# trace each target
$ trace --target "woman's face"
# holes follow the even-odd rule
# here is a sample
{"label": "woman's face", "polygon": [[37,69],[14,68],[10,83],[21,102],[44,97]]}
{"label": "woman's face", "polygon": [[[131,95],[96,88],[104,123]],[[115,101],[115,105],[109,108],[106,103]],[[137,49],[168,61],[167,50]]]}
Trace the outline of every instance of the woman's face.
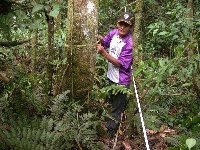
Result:
{"label": "woman's face", "polygon": [[122,38],[130,32],[131,26],[127,23],[123,21],[121,21],[117,23],[118,33],[119,31],[119,36]]}

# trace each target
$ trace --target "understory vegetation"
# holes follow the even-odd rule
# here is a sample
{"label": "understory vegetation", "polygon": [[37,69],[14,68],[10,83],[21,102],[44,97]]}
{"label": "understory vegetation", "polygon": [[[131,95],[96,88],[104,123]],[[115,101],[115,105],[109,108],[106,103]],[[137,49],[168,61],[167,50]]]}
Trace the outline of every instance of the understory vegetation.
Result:
{"label": "understory vegetation", "polygon": [[[92,99],[90,102],[80,103],[70,99],[68,95],[70,91],[66,91],[62,93],[56,93],[53,88],[52,91],[48,91],[49,81],[46,76],[46,65],[48,53],[46,49],[48,48],[47,26],[45,14],[41,12],[43,5],[49,4],[44,0],[30,3],[26,0],[22,0],[11,5],[11,1],[3,0],[0,6],[0,116],[0,150],[43,150],[50,149],[54,150],[71,149],[101,149],[103,143],[98,139],[102,134],[101,124],[104,120],[108,111],[109,105],[109,101],[107,93],[111,92],[115,93],[119,91],[126,92],[129,94],[128,107],[126,113],[129,117],[125,121],[122,126],[127,130],[119,135],[133,142],[130,145],[136,149],[145,149],[142,130],[133,85],[127,90],[120,86],[109,87],[106,80],[107,61],[97,54],[96,61],[95,81],[93,86]],[[200,52],[199,48],[200,40],[200,5],[199,0],[193,0],[193,17],[188,16],[190,10],[187,5],[187,2],[179,0],[144,0],[143,15],[141,26],[141,32],[138,49],[139,59],[133,63],[133,73],[137,86],[150,145],[151,149],[156,148],[173,150],[186,149],[196,150],[200,149]],[[56,59],[50,62],[53,66],[54,75],[52,78],[52,83],[53,87],[57,87],[57,78],[61,64],[65,64],[67,61],[62,54],[65,48],[66,30],[66,19],[67,1],[61,1],[59,5],[52,1],[48,1],[54,5],[51,15],[56,18],[59,13],[60,21],[55,19],[55,44]],[[135,7],[135,3],[131,1],[120,1],[117,3],[113,0],[100,0],[99,19],[99,34],[104,35],[111,29],[115,27],[117,15],[125,9],[119,6],[126,6],[127,11],[134,11]],[[31,33],[37,33],[37,42],[32,45],[34,35]],[[5,1],[9,9],[3,10],[3,2]]]}

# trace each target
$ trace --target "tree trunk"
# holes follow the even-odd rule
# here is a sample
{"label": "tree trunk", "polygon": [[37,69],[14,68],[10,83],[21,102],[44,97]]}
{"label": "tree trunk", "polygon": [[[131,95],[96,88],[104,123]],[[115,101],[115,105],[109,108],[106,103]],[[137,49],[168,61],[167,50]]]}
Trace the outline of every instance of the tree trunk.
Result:
{"label": "tree trunk", "polygon": [[[140,35],[140,28],[142,17],[143,0],[138,0],[136,1],[135,12],[135,17],[134,34],[133,32],[134,40],[134,49],[133,47],[134,58],[133,69],[134,71],[138,68],[137,67],[138,62],[140,62],[142,58],[140,52],[139,54],[138,50]],[[133,125],[133,119],[135,115],[137,110],[137,106],[135,97],[130,97],[130,99],[128,103],[127,114],[128,121],[131,121],[127,123],[130,124],[128,131],[129,136],[131,133],[131,129]],[[134,91],[133,86],[131,86],[132,90],[133,91]],[[139,91],[138,95],[140,93]],[[137,81],[136,83],[138,83]],[[139,90],[139,87],[138,88]]]}
{"label": "tree trunk", "polygon": [[63,78],[61,82],[62,91],[70,90],[72,100],[76,100],[85,101],[91,99],[91,93],[93,86],[93,81],[95,70],[96,46],[97,28],[98,30],[97,14],[98,0],[68,0],[68,27],[66,43],[66,52],[67,64],[63,70]]}
{"label": "tree trunk", "polygon": [[[193,0],[188,0],[187,8],[189,9],[188,16],[186,16],[190,19],[194,18],[193,17]],[[188,57],[189,61],[191,60],[193,53],[193,48],[190,47],[187,49],[188,53]],[[191,39],[193,37],[192,34],[193,32],[191,28],[189,29],[191,34]]]}
{"label": "tree trunk", "polygon": [[[55,32],[59,30],[61,26],[61,20],[62,22],[61,13],[60,11],[58,15],[55,19]],[[56,2],[56,3],[60,4],[61,2],[61,0],[55,0]]]}
{"label": "tree trunk", "polygon": [[32,73],[35,74],[36,64],[36,54],[38,39],[38,29],[36,29],[34,33],[34,35],[32,39],[31,46],[32,51],[31,58],[32,69]]}
{"label": "tree trunk", "polygon": [[54,41],[54,22],[53,17],[52,17],[47,14],[51,11],[51,7],[50,4],[48,8],[47,9],[49,10],[46,10],[46,18],[48,25],[48,51],[47,66],[47,77],[49,81],[48,88],[47,87],[48,93],[49,91],[51,94],[52,90],[51,92],[52,88],[52,79],[53,75],[54,67],[52,63],[53,59],[54,61],[55,55],[54,44],[53,45]]}
{"label": "tree trunk", "polygon": [[142,58],[141,54],[138,51],[139,42],[140,36],[140,28],[142,17],[143,1],[144,0],[138,0],[136,1],[135,12],[135,21],[134,32],[133,36],[134,34],[134,61],[135,63],[140,62],[140,61]]}
{"label": "tree trunk", "polygon": [[[198,70],[199,68],[198,69],[193,71],[192,76],[193,85],[194,89],[197,94],[197,95],[200,100],[200,77],[199,72],[200,70]],[[193,0],[188,0],[187,8],[189,9],[188,16],[186,16],[190,19],[194,18],[193,17],[194,8],[193,7]],[[195,61],[193,56],[194,54],[194,46],[190,46],[187,50],[188,58],[189,62],[193,62]],[[193,28],[189,29],[191,34],[191,38],[195,37],[193,35],[193,31],[192,29]],[[195,41],[195,39],[191,39],[192,42],[192,40]]]}

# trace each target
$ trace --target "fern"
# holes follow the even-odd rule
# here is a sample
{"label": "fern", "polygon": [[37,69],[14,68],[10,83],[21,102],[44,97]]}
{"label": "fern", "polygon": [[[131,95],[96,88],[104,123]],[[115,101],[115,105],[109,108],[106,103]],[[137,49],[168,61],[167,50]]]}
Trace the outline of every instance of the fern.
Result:
{"label": "fern", "polygon": [[10,131],[7,130],[3,131],[0,132],[1,137],[6,140],[4,141],[12,148],[10,149],[21,150],[27,150],[46,149],[55,149],[56,143],[60,138],[63,135],[57,131],[54,131],[53,128],[53,124],[56,122],[51,119],[52,118],[48,119],[45,116],[42,120],[38,119],[33,120],[31,124],[36,124],[33,122],[40,122],[39,126],[32,126],[32,127],[25,124],[23,126],[19,126],[21,125],[16,123],[18,122],[22,123],[23,121],[23,119],[18,120],[14,122],[14,127],[13,125]]}
{"label": "fern", "polygon": [[68,106],[66,104],[70,103],[68,102],[68,98],[67,93],[68,95],[69,91],[66,91],[61,94],[56,96],[52,101],[53,105],[51,107],[50,105],[50,110],[52,114],[53,117],[58,118],[62,117],[64,114],[64,113]]}
{"label": "fern", "polygon": [[[55,99],[51,100],[53,105],[50,108],[51,113],[49,116],[45,116],[40,119],[37,115],[34,119],[32,118],[22,117],[14,120],[10,120],[8,125],[11,130],[0,129],[0,135],[6,144],[10,149],[17,150],[35,150],[40,149],[47,150],[51,150],[60,149],[58,150],[78,149],[85,148],[95,150],[101,148],[101,144],[98,140],[96,132],[96,128],[99,122],[94,119],[96,115],[89,112],[87,113],[82,113],[83,107],[76,103],[70,103],[66,101],[68,101],[67,92],[63,92],[65,93],[58,95]],[[58,108],[61,107],[61,109]]]}
{"label": "fern", "polygon": [[100,144],[97,139],[96,128],[98,123],[97,121],[93,121],[94,114],[91,113],[81,114],[81,112],[80,112],[82,107],[78,105],[75,104],[71,106],[71,109],[66,112],[63,118],[63,121],[67,123],[65,123],[67,131],[68,134],[65,135],[65,139],[71,139],[71,141],[75,141],[77,145],[82,145],[90,149],[99,149],[97,148],[101,145]]}
{"label": "fern", "polygon": [[96,129],[97,125],[99,122],[98,121],[94,121],[95,115],[91,113],[87,112],[89,113],[82,114],[83,107],[79,105],[76,103],[72,103],[68,102],[68,96],[67,98],[68,91],[67,91],[62,94],[58,95],[53,101],[53,106],[51,107],[52,115],[53,116],[57,118],[62,117],[61,122],[58,122],[57,126],[54,128],[64,133],[63,137],[64,137],[65,142],[69,140],[73,146],[74,141],[76,143],[75,145],[86,147],[90,149],[99,149],[100,145],[100,144],[97,139]]}

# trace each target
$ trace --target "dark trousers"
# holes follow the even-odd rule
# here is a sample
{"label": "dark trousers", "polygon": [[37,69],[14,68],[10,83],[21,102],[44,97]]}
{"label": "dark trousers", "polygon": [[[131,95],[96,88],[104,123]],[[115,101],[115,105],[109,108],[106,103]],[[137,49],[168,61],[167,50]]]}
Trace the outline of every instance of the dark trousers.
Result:
{"label": "dark trousers", "polygon": [[[116,132],[118,129],[121,118],[121,115],[125,109],[126,104],[127,94],[125,93],[126,94],[120,93],[115,94],[117,95],[110,93],[110,98],[112,102],[112,109],[110,113],[109,114],[112,118],[113,119],[109,118],[108,119],[106,126],[106,127],[108,130]],[[111,85],[113,84],[117,84],[110,81],[108,82],[111,84]],[[128,88],[127,86],[126,88]]]}

